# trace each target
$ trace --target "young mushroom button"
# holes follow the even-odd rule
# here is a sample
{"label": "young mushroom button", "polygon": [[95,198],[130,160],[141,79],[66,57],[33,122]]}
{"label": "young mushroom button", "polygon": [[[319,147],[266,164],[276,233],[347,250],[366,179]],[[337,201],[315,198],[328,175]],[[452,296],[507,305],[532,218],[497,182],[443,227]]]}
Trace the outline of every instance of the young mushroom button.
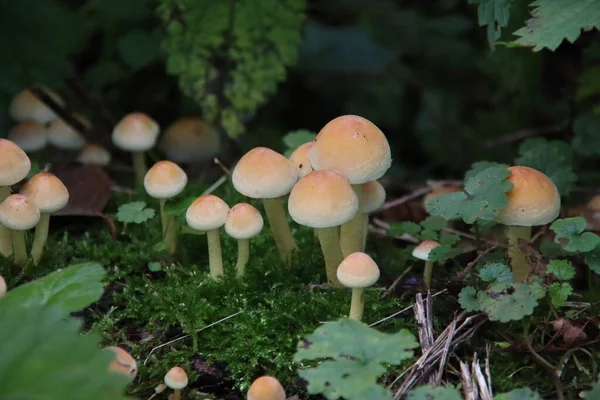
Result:
{"label": "young mushroom button", "polygon": [[76,160],[84,164],[91,164],[101,166],[106,166],[110,164],[112,158],[110,153],[106,149],[99,145],[95,144],[87,144],[78,156]]}
{"label": "young mushroom button", "polygon": [[45,126],[33,121],[23,121],[11,128],[8,133],[7,138],[16,144],[24,151],[27,153],[33,153],[45,148],[47,144],[47,134]]}
{"label": "young mushroom button", "polygon": [[286,400],[286,393],[280,382],[275,378],[271,376],[263,376],[256,379],[251,385],[247,393],[247,400]]}
{"label": "young mushroom button", "polygon": [[[17,121],[34,121],[41,124],[45,124],[56,119],[57,117],[53,110],[34,95],[31,91],[26,89],[19,93],[13,100],[10,107],[10,114],[13,119]],[[40,87],[43,91],[58,104],[64,107],[65,103],[64,100],[55,92],[45,87],[41,86]]]}
{"label": "young mushroom button", "polygon": [[247,203],[240,203],[233,206],[230,210],[225,225],[225,230],[227,234],[233,238],[238,240],[238,256],[236,268],[238,280],[242,278],[244,274],[246,265],[249,259],[249,239],[259,234],[264,226],[263,218],[256,208]]}
{"label": "young mushroom button", "polygon": [[218,154],[220,147],[220,137],[218,131],[198,118],[181,118],[173,123],[166,129],[164,134],[160,140],[158,147],[166,154],[167,158],[175,162],[182,163],[199,163],[209,160]]}
{"label": "young mushroom button", "polygon": [[0,223],[11,231],[14,257],[16,265],[24,265],[28,259],[25,242],[25,236],[24,231],[31,229],[37,225],[40,219],[40,212],[37,206],[29,200],[26,196],[19,194],[14,194],[7,197],[0,205]]}
{"label": "young mushroom button", "polygon": [[372,181],[362,184],[362,197],[360,207],[360,211],[363,217],[362,244],[362,251],[364,251],[366,247],[366,242],[368,233],[369,215],[370,214],[376,211],[384,204],[386,197],[386,191],[382,184],[377,181]]}
{"label": "young mushroom button", "polygon": [[164,378],[164,382],[169,388],[174,390],[174,394],[173,396],[174,400],[180,400],[181,396],[181,390],[187,386],[188,382],[188,377],[185,371],[180,367],[172,367],[167,373]]}
{"label": "young mushroom button", "polygon": [[7,292],[7,285],[2,275],[0,275],[0,297],[4,296]]}
{"label": "young mushroom button", "polygon": [[[80,150],[86,145],[85,137],[62,119],[56,119],[50,126],[47,131],[48,138],[48,142],[59,149],[70,150]],[[89,129],[91,125],[90,121],[82,115],[76,114],[73,116],[86,127]]]}
{"label": "young mushroom button", "polygon": [[379,278],[380,274],[379,268],[373,259],[365,253],[357,252],[346,257],[339,266],[337,270],[337,277],[344,286],[352,289],[352,297],[349,318],[361,321],[364,308],[364,288],[369,287],[376,283]]}
{"label": "young mushroom button", "polygon": [[412,252],[412,256],[418,259],[425,261],[425,266],[423,278],[426,288],[430,290],[432,276],[433,262],[429,258],[431,251],[435,248],[441,246],[438,242],[431,240],[425,240],[418,245]]}
{"label": "young mushroom button", "polygon": [[313,171],[310,159],[310,151],[314,143],[315,142],[309,142],[301,145],[294,150],[288,159],[297,167],[299,179],[305,176],[309,173]]}

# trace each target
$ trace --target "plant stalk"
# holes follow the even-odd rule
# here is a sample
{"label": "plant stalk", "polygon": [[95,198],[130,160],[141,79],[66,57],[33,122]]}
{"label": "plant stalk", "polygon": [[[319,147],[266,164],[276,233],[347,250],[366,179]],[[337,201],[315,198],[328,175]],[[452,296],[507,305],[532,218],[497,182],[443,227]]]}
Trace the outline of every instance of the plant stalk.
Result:
{"label": "plant stalk", "polygon": [[[6,257],[10,257],[13,253],[12,245],[11,232],[9,229],[0,224],[0,255]],[[6,186],[0,188],[0,202],[4,201],[5,198],[9,196],[11,192],[10,187]]]}
{"label": "plant stalk", "polygon": [[218,280],[222,277],[223,273],[222,250],[221,252],[220,236],[219,229],[215,229],[213,230],[207,231],[207,236],[209,256],[209,264],[210,274],[213,279]]}
{"label": "plant stalk", "polygon": [[166,249],[172,254],[176,253],[177,243],[177,233],[175,227],[175,219],[167,214],[165,210],[166,203],[167,199],[160,199],[160,208],[161,220],[163,239]]}
{"label": "plant stalk", "polygon": [[181,390],[179,389],[175,389],[174,392],[173,396],[173,400],[181,400]]}
{"label": "plant stalk", "polygon": [[249,259],[249,239],[238,239],[238,254],[236,266],[236,277],[241,280],[245,273],[245,268]]}
{"label": "plant stalk", "polygon": [[279,198],[267,199],[263,199],[263,202],[268,221],[273,237],[281,256],[282,260],[287,262],[290,261],[293,251],[297,249],[297,245],[289,226],[283,203],[283,199],[280,196]]}
{"label": "plant stalk", "polygon": [[42,257],[47,240],[49,230],[50,214],[41,212],[40,219],[35,229],[34,239],[30,253],[34,263],[34,266],[38,264]]}
{"label": "plant stalk", "polygon": [[135,174],[136,186],[139,187],[143,186],[145,176],[147,172],[147,167],[145,157],[145,152],[132,152],[134,172]]}
{"label": "plant stalk", "polygon": [[325,262],[327,279],[328,283],[332,286],[338,288],[344,287],[337,278],[337,269],[343,260],[343,255],[341,250],[338,232],[338,227],[329,227],[327,228],[314,228],[317,230],[324,258]]}
{"label": "plant stalk", "polygon": [[[343,256],[346,257],[351,254],[357,252],[362,251],[363,243],[363,234],[364,226],[363,213],[359,210],[356,215],[352,219],[341,226],[340,233],[340,242]],[[360,204],[362,200],[362,185],[351,185],[357,196]]]}
{"label": "plant stalk", "polygon": [[429,260],[427,260],[426,262],[425,260],[425,265],[423,278],[426,289],[429,290],[431,289],[432,274],[434,262]]}
{"label": "plant stalk", "polygon": [[361,321],[363,315],[364,305],[364,288],[353,288],[352,291],[351,306],[349,316],[349,318],[354,320]]}
{"label": "plant stalk", "polygon": [[28,257],[26,249],[25,238],[25,231],[11,230],[12,235],[13,251],[15,264],[22,266],[26,264],[28,260]]}
{"label": "plant stalk", "polygon": [[527,241],[531,241],[531,227],[513,226],[509,226],[507,231],[508,247],[508,254],[510,259],[513,275],[513,282],[523,282],[530,273],[532,268],[526,255],[519,244],[520,239]]}

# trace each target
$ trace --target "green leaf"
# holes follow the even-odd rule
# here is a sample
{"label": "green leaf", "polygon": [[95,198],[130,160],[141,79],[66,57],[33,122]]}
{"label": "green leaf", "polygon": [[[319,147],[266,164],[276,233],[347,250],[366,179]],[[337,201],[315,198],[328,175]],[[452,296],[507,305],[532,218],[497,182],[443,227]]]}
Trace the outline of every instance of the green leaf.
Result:
{"label": "green leaf", "polygon": [[573,148],[579,154],[586,156],[595,156],[600,155],[600,136],[597,134],[600,129],[600,115],[592,113],[578,115],[575,119],[572,127],[574,135],[572,142]]}
{"label": "green leaf", "polygon": [[592,232],[584,232],[587,226],[586,220],[582,217],[571,217],[573,218],[568,218],[556,220],[549,228],[555,232],[554,241],[562,246],[565,251],[572,252],[580,252],[584,253],[592,250],[600,244],[600,237]]}
{"label": "green leaf", "polygon": [[380,332],[354,320],[344,318],[338,321],[324,324],[318,328],[310,335],[299,343],[297,351],[293,358],[295,362],[310,360],[327,359],[316,367],[299,371],[299,375],[308,381],[308,393],[313,394],[321,393],[331,400],[342,398],[349,400],[361,400],[365,399],[384,400],[392,399],[392,394],[382,387],[377,385],[377,378],[386,372],[386,368],[383,364],[395,365],[414,356],[412,349],[419,347],[415,336],[406,330],[402,330],[394,334],[389,334]]}
{"label": "green leaf", "polygon": [[148,269],[152,272],[162,271],[162,264],[159,262],[150,262],[148,265]]}
{"label": "green leaf", "polygon": [[445,234],[440,237],[439,241],[440,245],[447,246],[452,246],[458,242],[460,241],[460,236],[455,234]]}
{"label": "green leaf", "polygon": [[117,46],[120,56],[123,60],[132,70],[136,71],[148,65],[159,58],[160,52],[160,33],[141,29],[136,29],[129,32],[117,40]]}
{"label": "green leaf", "polygon": [[592,386],[591,390],[583,392],[583,398],[591,400],[600,399],[600,382],[595,382]]}
{"label": "green leaf", "polygon": [[482,172],[487,169],[492,167],[507,168],[509,167],[509,165],[495,162],[487,161],[477,161],[471,165],[471,168],[465,173],[464,178],[465,181],[471,178],[474,178],[478,173]]}
{"label": "green leaf", "polygon": [[314,141],[317,135],[313,131],[302,129],[289,132],[283,136],[283,141],[287,149],[284,153],[284,156],[289,158],[293,151],[300,146],[306,143]]}
{"label": "green leaf", "polygon": [[[594,65],[584,70],[579,77],[579,84],[578,84],[576,96],[575,95],[576,100],[581,101],[594,96],[600,94],[600,66]],[[573,124],[573,129],[575,132],[575,125],[577,122],[578,117]]]}
{"label": "green leaf", "polygon": [[54,272],[44,277],[17,287],[0,299],[0,309],[27,306],[45,306],[59,308],[66,314],[80,310],[99,300],[105,290],[102,281],[105,277],[106,273],[103,267],[97,263],[84,263],[71,266]]}
{"label": "green leaf", "polygon": [[501,283],[512,284],[513,280],[513,274],[509,266],[505,264],[501,263],[491,263],[486,265],[479,271],[480,279],[485,282],[492,283]]}
{"label": "green leaf", "polygon": [[462,308],[469,312],[480,311],[481,307],[478,300],[477,295],[477,290],[471,286],[467,286],[462,289],[459,295],[459,303]]}
{"label": "green leaf", "polygon": [[481,310],[488,314],[489,319],[493,321],[507,322],[520,320],[524,317],[532,314],[537,304],[537,300],[529,287],[526,284],[518,283],[513,285],[514,290],[512,293],[500,294],[496,294],[481,299]]}
{"label": "green leaf", "polygon": [[546,294],[547,290],[545,285],[541,277],[537,276],[533,276],[535,277],[532,277],[528,285],[531,291],[533,296],[538,300],[540,300],[544,298]]}
{"label": "green leaf", "polygon": [[529,5],[536,8],[531,12],[532,18],[527,21],[525,26],[513,33],[521,37],[514,42],[520,45],[530,47],[537,51],[547,48],[554,52],[565,39],[572,43],[580,36],[582,29],[589,30],[600,26],[600,13],[596,0],[535,0]]}
{"label": "green leaf", "polygon": [[390,224],[389,235],[394,236],[400,236],[406,234],[414,236],[418,235],[422,228],[419,224],[412,222],[403,222],[395,223],[395,222]]}
{"label": "green leaf", "polygon": [[131,223],[140,224],[145,222],[154,217],[155,213],[154,209],[146,208],[146,203],[142,201],[138,201],[121,205],[118,210],[117,214],[117,218],[120,222],[127,223]]}
{"label": "green leaf", "polygon": [[501,36],[501,30],[508,25],[510,14],[510,0],[469,0],[469,4],[477,4],[478,8],[478,22],[480,26],[487,26],[487,34],[489,45],[493,48],[495,43]]}
{"label": "green leaf", "polygon": [[537,393],[528,388],[520,388],[507,393],[499,394],[494,397],[494,400],[542,400],[542,397]]}
{"label": "green leaf", "polygon": [[427,385],[411,390],[407,395],[407,400],[461,400],[462,397],[459,391],[453,388],[443,387],[434,387]]}
{"label": "green leaf", "polygon": [[553,274],[558,280],[562,280],[564,281],[572,279],[575,275],[576,272],[574,267],[570,261],[566,260],[552,259],[546,267],[547,273]]}
{"label": "green leaf", "polygon": [[0,374],[2,381],[0,388],[0,398],[4,399],[75,400],[123,400],[127,398],[124,393],[129,380],[124,376],[108,371],[108,366],[114,354],[100,348],[100,337],[95,334],[81,335],[79,331],[83,323],[72,319],[64,320],[64,310],[34,305],[30,307],[0,307],[0,321],[10,321],[10,329],[0,329]]}
{"label": "green leaf", "polygon": [[565,282],[561,283],[556,282],[551,284],[548,288],[548,293],[552,302],[553,306],[557,308],[562,306],[571,294],[572,294],[573,290],[572,286],[568,283]]}
{"label": "green leaf", "polygon": [[421,225],[424,229],[438,231],[443,229],[447,227],[448,223],[445,219],[438,216],[428,216],[427,218],[422,221],[421,220]]}
{"label": "green leaf", "polygon": [[586,264],[591,270],[597,274],[600,274],[600,246],[596,246],[592,251],[585,253],[584,258],[584,260]]}
{"label": "green leaf", "polygon": [[432,249],[429,255],[429,260],[437,262],[443,261],[454,258],[462,253],[462,249],[457,248],[453,249],[448,245],[441,245]]}

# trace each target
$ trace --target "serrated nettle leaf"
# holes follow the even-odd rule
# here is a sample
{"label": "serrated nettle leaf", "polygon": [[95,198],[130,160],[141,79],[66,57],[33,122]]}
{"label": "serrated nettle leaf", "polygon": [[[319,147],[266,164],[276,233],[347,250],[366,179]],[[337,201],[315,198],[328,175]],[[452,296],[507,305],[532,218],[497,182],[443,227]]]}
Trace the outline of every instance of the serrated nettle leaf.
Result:
{"label": "serrated nettle leaf", "polygon": [[499,394],[494,397],[494,400],[542,400],[542,397],[537,393],[528,388],[520,388],[507,393]]}
{"label": "serrated nettle leaf", "polygon": [[488,41],[492,49],[496,40],[500,39],[501,35],[501,30],[508,25],[510,14],[510,0],[469,0],[469,4],[477,4],[478,21],[480,26],[487,26],[487,31]]}
{"label": "serrated nettle leaf", "polygon": [[407,399],[410,400],[461,400],[462,398],[461,394],[457,389],[446,387],[434,387],[427,385],[411,390],[407,395]]}
{"label": "serrated nettle leaf", "polygon": [[127,223],[134,223],[138,224],[143,223],[154,217],[155,213],[154,209],[146,208],[146,203],[142,201],[138,201],[125,204],[120,206],[117,213],[117,218],[120,222]]}
{"label": "serrated nettle leaf", "polygon": [[464,202],[467,200],[467,195],[463,192],[442,194],[436,197],[427,203],[426,207],[429,214],[442,217],[448,220],[461,216]]}
{"label": "serrated nettle leaf", "polygon": [[573,290],[572,286],[568,283],[564,282],[560,283],[556,282],[551,284],[548,288],[548,293],[552,303],[554,307],[558,308],[562,306],[567,301],[568,297],[572,294]]}
{"label": "serrated nettle leaf", "polygon": [[481,308],[488,316],[490,320],[495,321],[505,322],[521,320],[524,317],[532,314],[537,304],[537,300],[528,285],[520,283],[513,284],[513,293],[494,294],[480,300]]}
{"label": "serrated nettle leaf", "polygon": [[429,260],[437,262],[443,261],[454,258],[462,253],[462,249],[457,249],[459,248],[454,249],[447,245],[443,245],[439,244],[441,245],[432,249],[429,255]]}
{"label": "serrated nettle leaf", "polygon": [[569,280],[574,277],[576,272],[574,267],[571,262],[567,260],[563,260],[553,259],[547,264],[546,269],[547,273],[551,273],[559,280]]}
{"label": "serrated nettle leaf", "polygon": [[448,223],[445,219],[438,216],[429,216],[420,223],[423,228],[428,230],[437,231],[441,230],[447,227]]}
{"label": "serrated nettle leaf", "polygon": [[419,224],[412,222],[400,222],[398,223],[391,223],[388,233],[392,236],[400,236],[406,234],[414,236],[418,235],[422,228]]}
{"label": "serrated nettle leaf", "polygon": [[585,219],[581,217],[571,217],[573,218],[568,218],[556,220],[549,228],[555,232],[554,241],[562,246],[565,251],[572,252],[580,252],[584,253],[593,250],[596,246],[600,245],[600,237],[592,232],[584,232],[587,226],[587,223]]}
{"label": "serrated nettle leaf", "polygon": [[471,286],[467,286],[462,289],[459,295],[459,303],[463,309],[469,312],[479,311],[481,306],[479,301],[477,297],[477,290]]}
{"label": "serrated nettle leaf", "polygon": [[465,173],[464,177],[464,181],[469,180],[467,179],[473,178],[478,174],[489,168],[494,167],[502,168],[504,169],[509,167],[509,165],[495,162],[487,161],[479,161],[472,164],[470,169]]}
{"label": "serrated nettle leaf", "polygon": [[460,236],[455,234],[444,234],[440,236],[439,241],[440,245],[448,246],[452,246],[460,241]]}
{"label": "serrated nettle leaf", "polygon": [[429,240],[438,241],[439,239],[439,231],[431,230],[427,229],[423,229],[418,235],[419,240],[423,241],[425,240]]}
{"label": "serrated nettle leaf", "polygon": [[513,283],[513,274],[509,266],[503,263],[491,263],[486,265],[479,271],[480,279],[485,282],[492,283]]}

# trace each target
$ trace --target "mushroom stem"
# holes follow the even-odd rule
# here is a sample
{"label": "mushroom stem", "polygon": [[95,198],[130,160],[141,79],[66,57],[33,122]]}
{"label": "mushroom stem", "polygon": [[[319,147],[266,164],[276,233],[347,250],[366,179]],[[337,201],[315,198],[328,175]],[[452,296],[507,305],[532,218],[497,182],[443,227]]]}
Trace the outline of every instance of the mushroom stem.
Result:
{"label": "mushroom stem", "polygon": [[[359,210],[355,216],[349,221],[343,224],[340,231],[340,242],[343,256],[346,257],[351,254],[357,252],[362,251],[364,223],[363,219],[364,213],[361,212],[359,207]],[[362,201],[362,185],[358,184],[359,185],[351,185],[358,198],[360,204]]]}
{"label": "mushroom stem", "polygon": [[520,239],[527,241],[531,241],[531,227],[519,226],[509,226],[507,231],[508,247],[508,253],[511,263],[513,275],[513,282],[523,282],[527,277],[531,271],[531,266],[527,257],[527,256],[519,244]]}
{"label": "mushroom stem", "polygon": [[282,197],[267,199],[263,199],[263,202],[269,225],[271,228],[272,234],[281,256],[282,260],[287,261],[291,259],[292,252],[297,249],[296,241],[291,233],[284,207]]}
{"label": "mushroom stem", "polygon": [[166,249],[172,254],[176,253],[177,242],[177,238],[175,226],[175,222],[174,218],[168,215],[165,210],[166,203],[167,199],[160,199],[160,208],[161,220],[163,239]]}
{"label": "mushroom stem", "polygon": [[427,290],[430,290],[431,286],[432,275],[433,267],[433,261],[427,260],[426,262],[425,260],[425,265],[423,278],[425,286]]}
{"label": "mushroom stem", "polygon": [[21,266],[26,264],[28,260],[25,241],[25,231],[11,230],[12,235],[12,239],[14,254],[14,260],[17,265]]}
{"label": "mushroom stem", "polygon": [[181,390],[179,389],[175,389],[174,392],[173,396],[173,400],[180,400],[181,398]]}
{"label": "mushroom stem", "polygon": [[349,318],[355,320],[360,321],[362,318],[364,307],[364,288],[353,288],[352,291],[351,306],[349,316]]}
{"label": "mushroom stem", "polygon": [[364,213],[362,214],[363,220],[362,243],[362,251],[364,252],[366,248],[366,244],[368,236],[369,218],[369,214]]}
{"label": "mushroom stem", "polygon": [[145,157],[145,152],[133,152],[132,154],[133,160],[133,164],[136,181],[136,185],[140,186],[143,185],[144,179],[147,172],[147,167]]}
{"label": "mushroom stem", "polygon": [[236,268],[237,273],[236,275],[238,279],[242,279],[244,275],[246,266],[249,259],[249,239],[238,239],[238,255],[237,259]]}
{"label": "mushroom stem", "polygon": [[219,280],[223,274],[223,270],[222,255],[219,230],[217,229],[207,231],[207,236],[209,256],[209,262],[210,274],[213,279]]}
{"label": "mushroom stem", "polygon": [[337,278],[337,269],[344,258],[340,247],[340,243],[337,226],[333,227],[321,228],[316,228],[320,242],[325,262],[328,283],[334,287],[339,288],[344,287]]}
{"label": "mushroom stem", "polygon": [[[11,231],[7,228],[0,224],[0,254],[5,257],[9,257],[13,254],[11,235]],[[0,202],[4,201],[11,193],[10,187],[6,186],[0,188]]]}
{"label": "mushroom stem", "polygon": [[48,236],[49,229],[50,213],[40,213],[40,219],[35,229],[34,240],[32,246],[31,253],[30,253],[34,263],[34,265],[37,265],[41,259]]}

